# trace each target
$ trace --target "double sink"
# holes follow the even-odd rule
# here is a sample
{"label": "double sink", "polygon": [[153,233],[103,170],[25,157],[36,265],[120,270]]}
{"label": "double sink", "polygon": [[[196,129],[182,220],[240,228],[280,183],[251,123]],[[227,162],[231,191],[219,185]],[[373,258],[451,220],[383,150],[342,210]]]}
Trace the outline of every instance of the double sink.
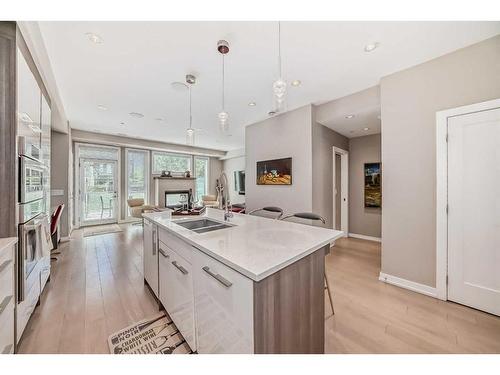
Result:
{"label": "double sink", "polygon": [[184,221],[175,222],[176,224],[194,232],[199,233],[204,233],[231,227],[232,225],[227,224],[217,221],[205,218],[199,219],[194,220]]}

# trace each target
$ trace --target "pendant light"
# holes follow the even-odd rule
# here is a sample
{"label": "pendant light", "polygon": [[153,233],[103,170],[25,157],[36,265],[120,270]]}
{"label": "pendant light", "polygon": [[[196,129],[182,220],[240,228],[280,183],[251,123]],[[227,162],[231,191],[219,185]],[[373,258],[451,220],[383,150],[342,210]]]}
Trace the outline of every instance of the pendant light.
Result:
{"label": "pendant light", "polygon": [[278,22],[278,69],[279,75],[277,80],[273,84],[273,92],[274,102],[276,112],[280,112],[284,109],[285,103],[286,88],[287,84],[285,80],[283,79],[282,74],[281,51],[281,24],[282,23]]}
{"label": "pendant light", "polygon": [[194,145],[195,141],[195,130],[192,126],[192,100],[191,91],[192,85],[196,84],[196,76],[189,74],[185,78],[187,83],[179,82],[172,82],[171,85],[172,88],[177,91],[182,91],[187,90],[189,95],[189,125],[186,131],[186,144],[192,146]]}
{"label": "pendant light", "polygon": [[219,40],[217,44],[217,48],[218,52],[222,55],[222,108],[221,113],[220,111],[218,115],[219,125],[220,131],[224,133],[228,131],[229,127],[229,116],[225,109],[225,59],[224,61],[225,56],[229,51],[229,45],[227,41],[223,40]]}
{"label": "pendant light", "polygon": [[194,85],[196,81],[196,77],[192,75],[186,75],[186,79],[187,85],[189,92],[189,127],[187,128],[186,135],[186,141],[187,145],[193,146],[195,142],[195,131],[192,127],[192,95],[191,93],[192,85]]}

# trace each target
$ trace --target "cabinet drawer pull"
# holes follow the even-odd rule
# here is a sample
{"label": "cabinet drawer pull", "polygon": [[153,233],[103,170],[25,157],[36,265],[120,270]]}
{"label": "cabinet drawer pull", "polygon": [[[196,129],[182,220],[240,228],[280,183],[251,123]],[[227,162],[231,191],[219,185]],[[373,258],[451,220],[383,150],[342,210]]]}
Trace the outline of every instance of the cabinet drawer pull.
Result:
{"label": "cabinet drawer pull", "polygon": [[13,345],[14,344],[10,344],[6,346],[5,346],[2,352],[2,354],[9,354],[11,353],[11,349]]}
{"label": "cabinet drawer pull", "polygon": [[159,252],[163,257],[167,258],[171,257],[167,254],[166,254],[162,248],[159,248]]}
{"label": "cabinet drawer pull", "polygon": [[11,260],[7,260],[3,262],[0,266],[0,273],[13,261]]}
{"label": "cabinet drawer pull", "polygon": [[185,275],[188,274],[188,271],[183,267],[179,265],[178,265],[177,261],[172,261],[171,263],[182,273]]}
{"label": "cabinet drawer pull", "polygon": [[204,266],[202,269],[208,274],[211,276],[223,285],[228,288],[232,286],[232,283],[225,278],[219,274],[216,274],[212,272],[208,266]]}
{"label": "cabinet drawer pull", "polygon": [[9,303],[13,296],[11,295],[5,297],[0,305],[0,313],[1,315]]}

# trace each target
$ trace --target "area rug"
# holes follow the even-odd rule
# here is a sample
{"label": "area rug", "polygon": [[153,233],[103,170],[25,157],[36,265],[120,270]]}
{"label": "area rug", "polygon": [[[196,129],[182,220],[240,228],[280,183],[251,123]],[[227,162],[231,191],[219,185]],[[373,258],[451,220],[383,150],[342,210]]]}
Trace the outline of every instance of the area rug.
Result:
{"label": "area rug", "polygon": [[189,346],[167,314],[164,311],[162,314],[154,318],[140,321],[113,334],[108,339],[108,345],[111,354],[191,354],[192,352]]}
{"label": "area rug", "polygon": [[83,233],[83,237],[87,237],[99,235],[113,233],[120,232],[124,231],[116,224],[111,224],[109,225],[104,225],[100,226],[88,227],[84,228]]}

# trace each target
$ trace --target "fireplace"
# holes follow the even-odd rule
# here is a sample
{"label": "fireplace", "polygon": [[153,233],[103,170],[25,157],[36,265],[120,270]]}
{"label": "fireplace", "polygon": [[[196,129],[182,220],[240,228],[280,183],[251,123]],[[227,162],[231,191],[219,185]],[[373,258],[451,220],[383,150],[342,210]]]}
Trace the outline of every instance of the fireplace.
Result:
{"label": "fireplace", "polygon": [[187,190],[165,190],[165,207],[173,209],[181,208],[183,204],[188,204],[190,209],[191,202],[192,190],[191,189]]}

